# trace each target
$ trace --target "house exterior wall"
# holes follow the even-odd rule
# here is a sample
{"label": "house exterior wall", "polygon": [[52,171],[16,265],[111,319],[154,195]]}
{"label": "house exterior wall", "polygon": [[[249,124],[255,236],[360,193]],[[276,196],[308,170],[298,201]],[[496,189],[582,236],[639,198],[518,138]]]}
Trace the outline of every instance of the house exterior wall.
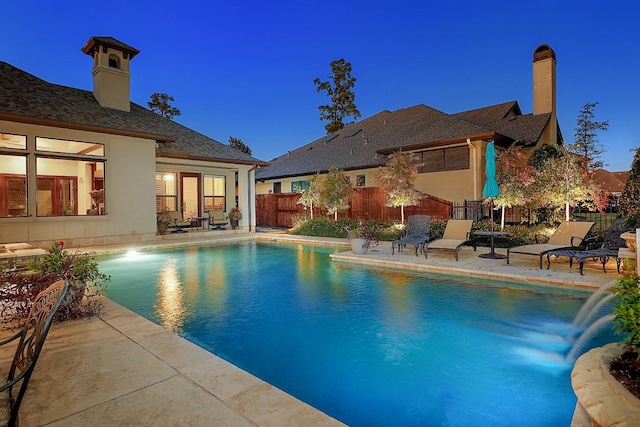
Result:
{"label": "house exterior wall", "polygon": [[[27,168],[28,193],[27,197],[28,217],[0,218],[0,243],[29,242],[33,245],[46,248],[55,240],[63,240],[70,246],[133,242],[154,238],[156,233],[155,208],[155,141],[144,139],[42,126],[0,121],[0,132],[23,135],[27,137],[28,146],[35,146],[35,137],[45,137],[66,140],[101,143],[105,146],[106,167],[105,178],[105,215],[51,216],[36,216],[36,180],[35,161],[30,159]],[[78,182],[78,193],[88,191],[84,183]],[[30,149],[29,157],[33,158],[34,154]]]}
{"label": "house exterior wall", "polygon": [[[419,173],[414,183],[416,189],[425,193],[450,201],[478,200],[483,198],[482,191],[485,181],[485,154],[487,141],[481,140],[468,141],[466,143],[469,148],[469,169],[426,173]],[[302,176],[268,180],[256,183],[256,194],[268,194],[272,191],[274,182],[281,182],[282,193],[291,192],[291,182],[309,180],[313,175]],[[370,168],[357,170],[343,171],[349,178],[354,187],[359,175],[365,175],[365,187],[375,187],[379,186],[376,176],[378,168]]]}
{"label": "house exterior wall", "polygon": [[[250,183],[255,181],[255,175],[251,165],[242,165],[227,163],[214,163],[201,161],[177,159],[159,157],[157,160],[157,172],[166,173],[176,173],[179,178],[181,172],[195,173],[203,175],[216,175],[225,177],[226,215],[231,208],[236,206],[236,196],[238,199],[238,206],[243,214],[243,219],[239,221],[239,229],[248,231],[251,220],[251,229],[255,230],[255,203],[253,199],[249,200],[249,194],[253,192],[253,188],[249,188]],[[237,172],[238,178],[237,189],[235,178]],[[178,206],[181,206],[182,201],[178,198]],[[155,206],[155,199],[152,205]]]}

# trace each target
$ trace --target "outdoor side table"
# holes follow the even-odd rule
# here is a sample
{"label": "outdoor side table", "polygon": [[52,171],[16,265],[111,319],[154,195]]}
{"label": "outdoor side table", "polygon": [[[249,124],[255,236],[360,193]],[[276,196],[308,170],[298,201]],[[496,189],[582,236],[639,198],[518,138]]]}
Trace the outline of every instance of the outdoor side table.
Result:
{"label": "outdoor side table", "polygon": [[511,234],[507,232],[493,231],[481,231],[472,233],[479,236],[490,237],[490,252],[488,253],[481,254],[478,256],[482,258],[493,259],[505,259],[506,257],[505,255],[497,254],[495,251],[494,240],[497,235],[499,237],[504,236],[508,236]]}

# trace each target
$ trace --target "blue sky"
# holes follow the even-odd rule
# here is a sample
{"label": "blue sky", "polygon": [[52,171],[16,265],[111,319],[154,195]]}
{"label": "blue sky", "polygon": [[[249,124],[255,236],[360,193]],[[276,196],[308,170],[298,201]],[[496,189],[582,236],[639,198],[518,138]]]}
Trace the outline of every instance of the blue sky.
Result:
{"label": "blue sky", "polygon": [[562,0],[529,2],[465,0],[434,1],[264,0],[155,1],[111,0],[107,2],[23,0],[1,2],[0,11],[4,23],[0,37],[0,59],[50,82],[92,90],[91,59],[79,50],[91,36],[112,36],[142,51],[132,62],[132,100],[144,106],[153,92],[167,93],[175,98],[173,105],[183,113],[176,121],[226,144],[230,135],[241,139],[252,148],[254,156],[266,161],[326,134],[317,107],[327,102],[326,94],[317,94],[313,81],[317,76],[326,81],[330,74],[329,62],[342,57],[352,63],[357,106],[364,119],[381,111],[425,104],[449,114],[517,99],[524,114],[532,112],[532,57],[535,47],[546,42],[556,51],[558,116],[565,141],[573,142],[578,112],[586,102],[599,102],[595,120],[609,120],[609,130],[598,135],[606,151],[603,157],[609,171],[629,170],[633,155],[631,150],[640,145],[640,54],[640,1]]}

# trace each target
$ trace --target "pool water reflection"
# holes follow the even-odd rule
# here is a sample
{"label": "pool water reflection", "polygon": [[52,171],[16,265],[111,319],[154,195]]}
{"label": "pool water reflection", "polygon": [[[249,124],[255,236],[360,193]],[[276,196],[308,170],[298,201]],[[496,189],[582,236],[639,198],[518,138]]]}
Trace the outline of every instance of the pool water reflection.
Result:
{"label": "pool water reflection", "polygon": [[[570,364],[563,359],[571,346],[564,341],[573,319],[591,292],[525,284],[498,282],[472,278],[355,266],[332,262],[328,255],[334,250],[316,247],[250,242],[141,253],[133,262],[122,256],[100,260],[100,267],[112,277],[107,296],[118,303],[180,335],[351,426],[472,425],[523,425],[550,426],[569,425],[576,401],[570,385]],[[616,340],[608,329],[592,339],[587,348]]]}

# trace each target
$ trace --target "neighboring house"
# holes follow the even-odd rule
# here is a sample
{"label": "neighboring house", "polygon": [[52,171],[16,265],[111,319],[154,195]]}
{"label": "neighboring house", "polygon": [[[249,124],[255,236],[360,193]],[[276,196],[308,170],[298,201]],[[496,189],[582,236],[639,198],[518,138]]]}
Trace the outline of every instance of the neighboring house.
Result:
{"label": "neighboring house", "polygon": [[598,169],[594,171],[594,180],[599,186],[605,194],[612,202],[617,203],[617,201],[621,196],[627,181],[628,172],[612,172],[602,169]]}
{"label": "neighboring house", "polygon": [[254,188],[254,170],[266,163],[174,122],[130,101],[130,62],[140,51],[109,37],[92,37],[81,50],[93,58],[93,92],[48,83],[7,63],[0,62],[0,243],[27,242],[47,248],[53,240],[63,239],[74,245],[136,242],[155,238],[157,212],[164,209],[181,211],[184,218],[201,217],[206,210],[215,208],[227,211],[238,204],[243,213],[242,228],[249,230],[255,225]]}
{"label": "neighboring house", "polygon": [[514,143],[530,151],[544,144],[562,144],[562,139],[556,116],[556,53],[547,45],[540,45],[534,50],[533,69],[533,114],[522,115],[518,102],[514,101],[453,114],[448,114],[424,105],[419,105],[391,112],[386,110],[316,140],[270,161],[270,165],[259,169],[256,174],[256,190],[259,194],[292,192],[308,187],[308,180],[316,173],[324,173],[332,166],[344,170],[354,186],[378,186],[375,176],[378,167],[384,165],[386,155],[399,150],[417,153],[423,163],[415,183],[416,188],[425,193],[454,202],[481,199],[485,178],[485,154],[487,142],[494,140],[497,147],[507,148]]}

